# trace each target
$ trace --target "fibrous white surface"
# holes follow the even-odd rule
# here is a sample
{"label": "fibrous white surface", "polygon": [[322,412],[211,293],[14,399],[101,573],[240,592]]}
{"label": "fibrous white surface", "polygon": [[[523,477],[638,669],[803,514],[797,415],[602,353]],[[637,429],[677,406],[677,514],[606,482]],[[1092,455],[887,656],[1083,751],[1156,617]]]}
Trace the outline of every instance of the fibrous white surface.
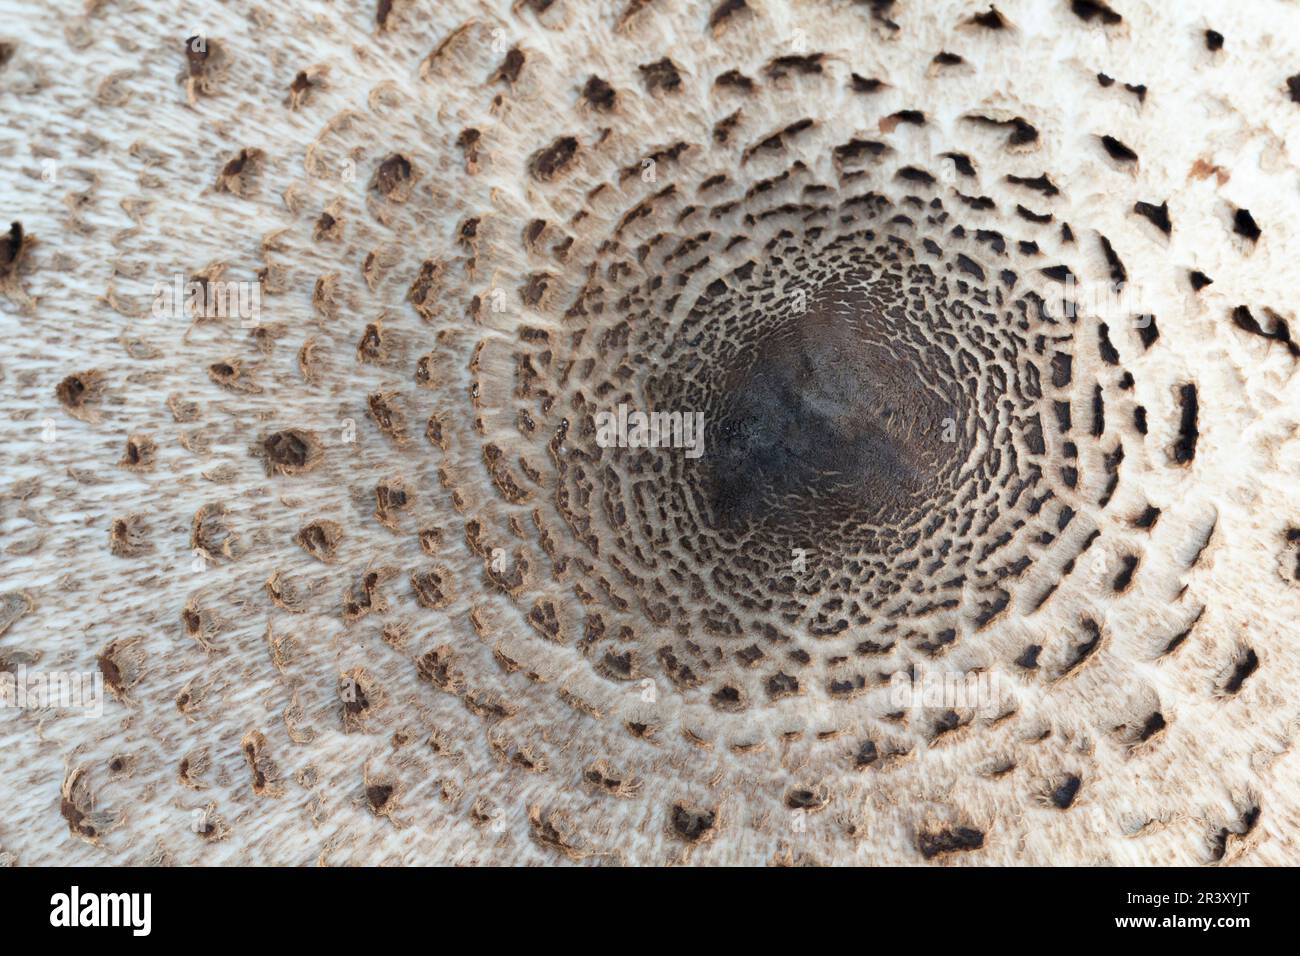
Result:
{"label": "fibrous white surface", "polygon": [[[0,855],[16,863],[519,863],[1280,864],[1297,858],[1300,571],[1300,405],[1292,282],[1300,192],[1300,8],[1273,0],[937,2],[579,0],[169,3],[0,1],[0,193],[10,231],[0,244],[2,672],[100,674],[106,688],[101,715],[34,707],[0,712]],[[706,411],[706,455],[597,446],[593,415],[619,405]],[[176,281],[245,291],[254,315],[189,316],[166,301]],[[899,702],[899,679],[981,677],[995,700]],[[1141,296],[1139,307],[1089,295],[1117,282]]]}

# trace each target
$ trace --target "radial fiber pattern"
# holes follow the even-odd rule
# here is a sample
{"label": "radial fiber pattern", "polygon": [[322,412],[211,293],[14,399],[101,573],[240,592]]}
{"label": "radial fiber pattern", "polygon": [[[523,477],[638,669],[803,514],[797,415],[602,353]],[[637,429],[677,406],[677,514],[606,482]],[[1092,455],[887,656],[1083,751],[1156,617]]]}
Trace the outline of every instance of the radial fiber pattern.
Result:
{"label": "radial fiber pattern", "polygon": [[[100,717],[40,707],[5,717],[0,852],[21,862],[1151,863],[1294,862],[1297,849],[1300,573],[1300,348],[1293,339],[1300,13],[1288,2],[757,0],[225,2],[189,21],[173,3],[0,3],[6,239],[0,244],[6,398],[0,672],[93,672],[107,691]],[[248,308],[183,310],[171,289],[249,292]],[[665,421],[655,443],[609,440],[608,422]]]}

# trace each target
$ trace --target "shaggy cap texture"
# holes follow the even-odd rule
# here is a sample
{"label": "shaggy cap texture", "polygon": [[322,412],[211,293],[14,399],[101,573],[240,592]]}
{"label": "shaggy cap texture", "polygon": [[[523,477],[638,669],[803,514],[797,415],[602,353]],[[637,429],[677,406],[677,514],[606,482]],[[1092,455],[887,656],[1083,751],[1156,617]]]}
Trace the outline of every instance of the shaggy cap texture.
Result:
{"label": "shaggy cap texture", "polygon": [[[1296,862],[1300,819],[1300,435],[1293,279],[1300,205],[1300,10],[1294,3],[1128,0],[721,0],[173,3],[0,0],[0,151],[2,332],[0,677],[87,672],[103,680],[102,714],[30,706],[0,711],[0,857],[21,863],[616,863],[1187,864]],[[598,422],[617,408],[704,414],[699,455],[603,442]]]}

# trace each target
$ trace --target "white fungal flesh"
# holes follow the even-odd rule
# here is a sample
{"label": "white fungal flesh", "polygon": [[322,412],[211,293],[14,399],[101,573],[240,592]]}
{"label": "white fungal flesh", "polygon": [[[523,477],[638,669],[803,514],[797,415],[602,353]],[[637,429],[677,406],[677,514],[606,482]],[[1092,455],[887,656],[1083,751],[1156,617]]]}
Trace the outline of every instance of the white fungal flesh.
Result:
{"label": "white fungal flesh", "polygon": [[[448,0],[184,4],[0,1],[0,193],[8,240],[0,234],[1,674],[92,673],[106,682],[101,715],[34,707],[0,709],[0,859],[26,864],[587,863],[1277,864],[1296,861],[1299,818],[1300,349],[1292,340],[1300,118],[1300,8],[1285,2],[999,0],[976,2]],[[599,446],[595,416],[620,406],[705,413],[704,453]],[[243,289],[251,313],[195,318],[164,306],[176,282]],[[981,679],[994,700],[899,701],[901,678]],[[1086,298],[1118,279],[1141,295],[1140,310]],[[1064,315],[1056,279],[1078,279],[1078,314]]]}

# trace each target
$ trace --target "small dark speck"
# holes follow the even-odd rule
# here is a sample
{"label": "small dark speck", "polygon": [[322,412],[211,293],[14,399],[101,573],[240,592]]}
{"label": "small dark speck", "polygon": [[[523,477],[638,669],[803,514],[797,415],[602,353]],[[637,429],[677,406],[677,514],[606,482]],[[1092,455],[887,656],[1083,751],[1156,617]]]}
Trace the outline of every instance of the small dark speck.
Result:
{"label": "small dark speck", "polygon": [[1261,237],[1262,231],[1249,211],[1245,209],[1237,209],[1234,215],[1234,232],[1252,242],[1256,242]]}

